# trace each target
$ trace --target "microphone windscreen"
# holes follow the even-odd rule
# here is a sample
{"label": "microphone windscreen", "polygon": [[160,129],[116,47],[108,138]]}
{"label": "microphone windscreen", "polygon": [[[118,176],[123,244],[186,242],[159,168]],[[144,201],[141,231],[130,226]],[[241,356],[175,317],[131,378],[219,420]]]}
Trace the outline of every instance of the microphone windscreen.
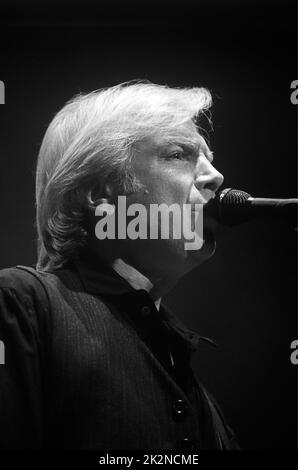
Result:
{"label": "microphone windscreen", "polygon": [[240,224],[250,219],[249,206],[246,202],[252,196],[244,191],[236,189],[227,188],[216,193],[216,197],[207,203],[204,209],[206,216],[210,215],[223,225],[232,226]]}
{"label": "microphone windscreen", "polygon": [[220,206],[227,206],[225,205],[234,206],[245,205],[246,202],[249,197],[251,197],[250,194],[249,194],[244,191],[236,189],[226,188],[218,193],[217,198],[218,198],[218,202]]}

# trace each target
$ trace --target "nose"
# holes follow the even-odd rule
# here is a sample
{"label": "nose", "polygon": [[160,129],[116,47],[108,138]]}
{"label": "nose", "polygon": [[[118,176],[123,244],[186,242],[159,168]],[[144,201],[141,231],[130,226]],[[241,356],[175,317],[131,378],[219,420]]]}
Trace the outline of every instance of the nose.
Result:
{"label": "nose", "polygon": [[195,183],[196,187],[199,191],[203,189],[208,189],[214,192],[216,192],[222,184],[224,180],[224,177],[212,164],[204,155],[200,156]]}

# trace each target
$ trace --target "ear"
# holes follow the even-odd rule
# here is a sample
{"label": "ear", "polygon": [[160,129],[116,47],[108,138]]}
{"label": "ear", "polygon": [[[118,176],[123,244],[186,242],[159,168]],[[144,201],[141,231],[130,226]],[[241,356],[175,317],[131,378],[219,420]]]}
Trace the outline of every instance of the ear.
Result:
{"label": "ear", "polygon": [[89,208],[91,209],[95,209],[100,202],[100,201],[104,199],[107,203],[112,203],[113,199],[115,195],[115,191],[113,185],[110,183],[105,183],[102,185],[97,185],[92,188],[87,194],[87,203]]}

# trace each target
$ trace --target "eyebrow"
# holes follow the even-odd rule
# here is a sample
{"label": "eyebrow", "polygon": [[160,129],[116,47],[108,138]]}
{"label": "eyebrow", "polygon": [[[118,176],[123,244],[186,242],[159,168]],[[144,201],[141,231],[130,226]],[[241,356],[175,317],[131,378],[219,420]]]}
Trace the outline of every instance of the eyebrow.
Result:
{"label": "eyebrow", "polygon": [[212,163],[214,159],[214,153],[210,150],[208,146],[204,140],[202,140],[202,141],[194,143],[195,142],[183,143],[177,143],[177,145],[179,145],[185,150],[192,153],[203,153],[210,163]]}
{"label": "eyebrow", "polygon": [[198,154],[203,153],[209,162],[212,163],[214,159],[214,154],[209,148],[204,138],[199,134],[197,139],[191,139],[183,138],[180,140],[179,138],[175,139],[167,139],[162,143],[162,147],[166,148],[167,146],[174,145],[181,147],[185,152],[194,154]]}

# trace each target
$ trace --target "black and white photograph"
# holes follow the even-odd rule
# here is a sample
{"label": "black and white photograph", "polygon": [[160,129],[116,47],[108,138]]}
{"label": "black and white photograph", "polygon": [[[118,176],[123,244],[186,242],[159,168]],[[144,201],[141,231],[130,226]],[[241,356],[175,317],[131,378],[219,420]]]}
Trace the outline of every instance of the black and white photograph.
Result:
{"label": "black and white photograph", "polygon": [[297,451],[297,376],[298,354],[297,308],[297,116],[298,94],[297,51],[297,5],[296,1],[170,0],[37,1],[3,0],[0,7],[0,149],[1,161],[0,294],[0,460],[23,454],[22,463],[61,451],[87,468],[103,465],[135,468],[143,464],[204,464],[215,455],[217,463],[223,464],[222,450],[244,462],[244,451]]}

